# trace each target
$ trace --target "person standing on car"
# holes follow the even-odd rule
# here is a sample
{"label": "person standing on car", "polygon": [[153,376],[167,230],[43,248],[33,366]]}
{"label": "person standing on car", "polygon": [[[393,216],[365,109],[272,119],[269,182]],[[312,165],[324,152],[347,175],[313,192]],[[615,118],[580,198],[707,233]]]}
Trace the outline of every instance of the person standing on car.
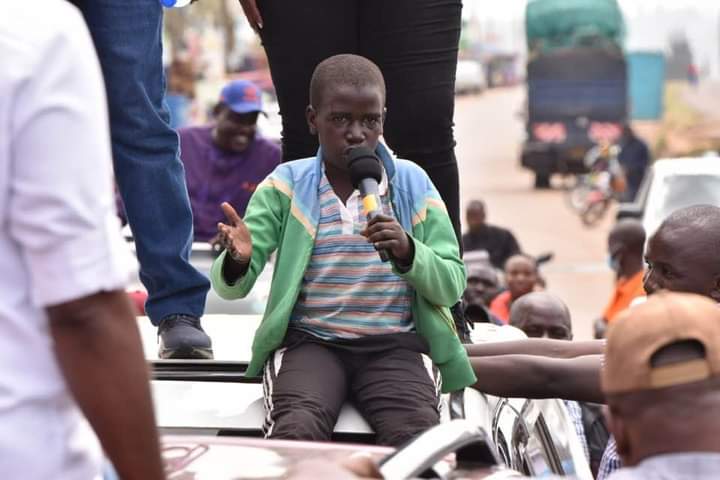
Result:
{"label": "person standing on car", "polygon": [[301,1],[273,1],[239,0],[250,25],[261,37],[278,97],[282,123],[283,156],[285,161],[309,157],[318,153],[318,139],[308,130],[305,117],[310,80],[315,65],[332,55],[350,53],[366,57],[378,65],[386,80],[388,95],[384,138],[400,158],[410,159],[426,171],[446,205],[457,237],[460,242],[460,215],[458,167],[454,151],[455,143],[453,132],[454,90],[461,25],[462,0],[316,0],[311,5]]}
{"label": "person standing on car", "polygon": [[[330,57],[318,65],[312,77],[307,117],[309,128],[318,134],[321,148],[316,156],[281,164],[254,193],[243,220],[228,204],[222,204],[229,222],[217,225],[224,250],[210,269],[213,288],[223,299],[241,298],[249,293],[271,254],[277,252],[268,304],[253,343],[253,356],[246,373],[257,376],[263,369],[266,416],[264,431],[269,438],[329,441],[341,408],[347,399],[355,403],[377,435],[380,444],[397,446],[439,422],[439,393],[459,390],[473,383],[474,376],[450,316],[449,307],[458,302],[467,279],[447,210],[426,173],[411,161],[396,159],[382,143],[386,90],[381,70],[366,58],[350,54]],[[375,201],[379,213],[368,221],[365,202],[351,181],[347,156],[356,148],[365,148],[378,156],[380,181],[377,195],[364,197]],[[377,250],[387,250],[390,261],[382,262]]]}
{"label": "person standing on car", "polygon": [[262,110],[261,90],[248,80],[235,80],[226,85],[221,91],[219,103],[214,107],[214,122],[209,125],[179,129],[181,158],[185,168],[188,192],[192,208],[195,240],[210,241],[217,233],[217,223],[225,218],[219,205],[226,201],[242,216],[245,212],[250,197],[260,183],[281,161],[281,152],[279,146],[257,134],[257,119]]}
{"label": "person standing on car", "polygon": [[636,135],[630,124],[623,125],[623,132],[620,144],[620,151],[618,156],[618,160],[624,171],[627,182],[627,188],[625,192],[625,201],[631,202],[635,200],[639,189],[650,161],[650,152],[645,142]]}
{"label": "person standing on car", "polygon": [[0,343],[0,473],[6,479],[41,480],[51,479],[80,480],[100,478],[104,450],[121,478],[129,480],[159,480],[164,478],[146,366],[136,320],[124,290],[131,258],[120,232],[113,205],[112,170],[106,103],[100,69],[88,31],[79,12],[67,2],[40,0],[32,2],[6,2],[0,16],[0,135]]}
{"label": "person standing on car", "polygon": [[521,249],[513,233],[507,229],[486,223],[487,216],[485,203],[481,200],[472,200],[466,210],[466,219],[468,230],[462,237],[462,243],[465,251],[484,250],[488,252],[492,265],[498,269],[503,269],[508,259],[512,256],[521,253]]}
{"label": "person standing on car", "polygon": [[160,358],[212,358],[211,340],[201,327],[200,318],[204,311],[210,281],[188,261],[193,239],[192,217],[183,168],[178,153],[178,136],[169,124],[169,113],[164,99],[165,83],[162,61],[162,6],[158,0],[69,0],[80,8],[91,34],[102,67],[109,109],[115,177],[133,235],[140,267],[140,278],[149,295],[145,310],[153,324],[157,326],[160,345],[159,354]]}

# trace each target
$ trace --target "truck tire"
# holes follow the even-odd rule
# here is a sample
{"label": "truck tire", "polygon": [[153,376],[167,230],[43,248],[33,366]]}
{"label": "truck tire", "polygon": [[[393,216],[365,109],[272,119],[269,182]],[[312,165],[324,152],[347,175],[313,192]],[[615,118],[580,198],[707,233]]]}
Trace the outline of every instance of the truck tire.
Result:
{"label": "truck tire", "polygon": [[534,189],[550,189],[550,174],[546,173],[536,172],[535,174]]}

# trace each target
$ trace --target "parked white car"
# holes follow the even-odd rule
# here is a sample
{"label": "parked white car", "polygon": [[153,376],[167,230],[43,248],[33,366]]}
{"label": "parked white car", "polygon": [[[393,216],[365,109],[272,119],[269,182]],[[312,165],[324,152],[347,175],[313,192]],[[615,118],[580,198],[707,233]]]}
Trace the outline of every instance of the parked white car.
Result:
{"label": "parked white car", "polygon": [[720,207],[720,156],[713,153],[701,157],[661,159],[654,163],[648,170],[635,202],[620,205],[616,218],[636,218],[641,220],[648,238],[655,232],[665,218],[678,209],[700,204],[708,204]]}
{"label": "parked white car", "polygon": [[455,94],[474,93],[480,93],[487,87],[485,70],[480,62],[473,60],[458,60],[456,71]]}

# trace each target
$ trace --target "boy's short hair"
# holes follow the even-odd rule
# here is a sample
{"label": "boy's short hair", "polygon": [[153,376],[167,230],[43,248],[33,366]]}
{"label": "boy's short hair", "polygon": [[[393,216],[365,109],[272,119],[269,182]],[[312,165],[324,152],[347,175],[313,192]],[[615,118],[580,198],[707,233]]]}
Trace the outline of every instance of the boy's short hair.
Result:
{"label": "boy's short hair", "polygon": [[358,55],[348,54],[340,54],[328,58],[319,63],[313,73],[310,83],[310,103],[314,108],[318,108],[322,101],[323,96],[330,86],[341,85],[350,85],[358,88],[371,86],[380,88],[383,104],[385,103],[386,91],[384,78],[378,66],[366,58]]}

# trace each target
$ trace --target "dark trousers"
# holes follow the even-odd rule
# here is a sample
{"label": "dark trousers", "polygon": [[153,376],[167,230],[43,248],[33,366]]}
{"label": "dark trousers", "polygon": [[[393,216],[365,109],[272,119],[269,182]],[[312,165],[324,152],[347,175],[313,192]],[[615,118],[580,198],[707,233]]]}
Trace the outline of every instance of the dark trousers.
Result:
{"label": "dark trousers", "polygon": [[209,281],[188,262],[193,235],[193,225],[183,166],[178,156],[178,136],[169,124],[169,114],[164,100],[165,82],[162,64],[162,8],[158,0],[73,0],[82,12],[90,30],[101,65],[107,91],[115,175],[135,241],[140,267],[140,277],[149,294],[146,310],[154,324],[171,314],[188,314],[199,317],[203,314]]}
{"label": "dark trousers", "polygon": [[344,53],[360,54],[374,61],[381,69],[387,85],[387,117],[384,134],[389,146],[401,157],[414,161],[425,169],[446,204],[459,241],[460,225],[459,186],[457,164],[454,152],[453,122],[455,74],[461,25],[462,0],[259,0],[258,5],[264,24],[261,34],[277,93],[283,124],[283,156],[286,161],[315,155],[318,147],[317,138],[309,133],[305,113],[309,100],[309,83],[313,71],[319,62],[333,55]]}
{"label": "dark trousers", "polygon": [[279,439],[329,441],[342,406],[348,399],[353,403],[376,433],[378,445],[398,446],[427,429],[439,423],[440,382],[438,371],[421,351],[426,349],[425,342],[414,334],[397,334],[367,337],[353,341],[339,342],[326,342],[302,333],[290,331],[286,346],[276,351],[266,363],[263,380],[266,414],[264,432],[268,438]]}

